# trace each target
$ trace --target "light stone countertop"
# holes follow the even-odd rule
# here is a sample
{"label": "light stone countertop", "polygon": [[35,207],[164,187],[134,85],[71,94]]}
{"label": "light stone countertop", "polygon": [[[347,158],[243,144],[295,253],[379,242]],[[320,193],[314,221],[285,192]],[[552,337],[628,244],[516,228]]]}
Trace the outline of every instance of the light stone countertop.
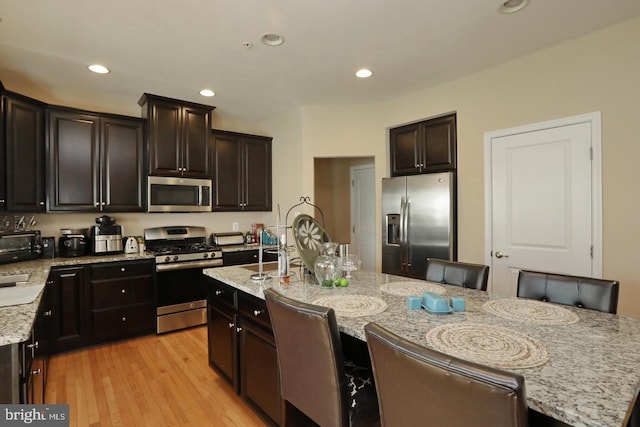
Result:
{"label": "light stone countertop", "polygon": [[443,315],[432,315],[423,310],[408,310],[405,297],[382,292],[380,286],[386,283],[417,280],[384,274],[356,271],[349,287],[330,289],[319,287],[310,275],[286,285],[280,285],[276,276],[262,285],[251,280],[252,271],[242,266],[205,269],[204,274],[264,300],[264,288],[273,287],[286,296],[309,303],[322,296],[359,294],[379,297],[388,304],[387,310],[377,315],[361,317],[337,316],[340,331],[365,341],[364,324],[375,322],[403,337],[423,346],[429,347],[425,335],[430,329],[440,325],[459,322],[473,322],[508,328],[536,339],[550,351],[550,361],[538,367],[512,370],[524,375],[528,406],[542,413],[574,426],[623,426],[640,389],[640,320],[591,310],[560,306],[578,314],[580,320],[573,324],[557,326],[544,326],[506,320],[483,311],[481,307],[488,300],[502,298],[485,292],[445,285],[446,297],[461,296],[466,300],[466,311]]}
{"label": "light stone countertop", "polygon": [[[140,254],[121,254],[88,256],[65,258],[61,257],[57,258],[32,260],[0,265],[0,275],[21,274],[26,273],[30,275],[28,282],[16,286],[40,286],[44,289],[50,270],[55,267],[74,266],[97,263],[138,260],[143,259],[154,259],[153,254],[147,252]],[[29,338],[41,300],[43,292],[41,291],[32,303],[0,307],[0,346],[22,342]]]}

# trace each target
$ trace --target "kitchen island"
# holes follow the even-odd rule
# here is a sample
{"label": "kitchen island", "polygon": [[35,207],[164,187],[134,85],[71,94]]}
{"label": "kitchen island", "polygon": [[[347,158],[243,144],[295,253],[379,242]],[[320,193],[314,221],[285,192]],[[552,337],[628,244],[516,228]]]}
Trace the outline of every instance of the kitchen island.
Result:
{"label": "kitchen island", "polygon": [[280,285],[276,278],[260,283],[250,279],[256,268],[238,267],[224,267],[204,270],[204,274],[214,279],[213,284],[222,283],[254,298],[264,299],[264,289],[272,287],[286,296],[311,304],[321,298],[337,296],[370,297],[382,301],[384,306],[377,309],[377,314],[360,316],[351,314],[341,315],[337,311],[337,320],[341,332],[365,342],[364,324],[375,322],[404,338],[423,346],[432,347],[426,335],[439,327],[453,324],[470,325],[491,330],[508,331],[528,338],[540,346],[540,354],[548,358],[536,366],[507,369],[525,376],[528,406],[536,411],[574,426],[625,426],[635,403],[640,384],[640,320],[601,312],[551,304],[544,304],[553,308],[560,307],[573,318],[565,324],[537,324],[526,319],[516,320],[503,318],[487,310],[486,302],[507,300],[524,301],[514,298],[506,298],[484,292],[446,285],[440,285],[446,297],[459,296],[465,299],[467,311],[441,315],[430,314],[423,309],[415,310],[407,309],[407,296],[388,292],[395,287],[399,289],[404,285],[429,282],[384,274],[358,271],[354,273],[350,285],[344,288],[321,288],[312,277],[285,285]]}

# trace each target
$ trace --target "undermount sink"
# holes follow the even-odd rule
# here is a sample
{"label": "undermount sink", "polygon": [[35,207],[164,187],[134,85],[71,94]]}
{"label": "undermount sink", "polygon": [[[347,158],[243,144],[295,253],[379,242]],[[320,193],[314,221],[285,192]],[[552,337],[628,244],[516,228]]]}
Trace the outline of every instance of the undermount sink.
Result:
{"label": "undermount sink", "polygon": [[[276,262],[269,262],[267,263],[263,263],[262,267],[263,271],[270,271],[277,270],[278,268],[278,263]],[[244,266],[242,267],[246,269],[254,272],[258,272],[259,270],[259,264],[252,264],[250,265]]]}
{"label": "undermount sink", "polygon": [[0,287],[4,287],[15,286],[16,283],[21,282],[28,282],[30,275],[27,273],[23,274],[18,274],[6,275],[0,276]]}

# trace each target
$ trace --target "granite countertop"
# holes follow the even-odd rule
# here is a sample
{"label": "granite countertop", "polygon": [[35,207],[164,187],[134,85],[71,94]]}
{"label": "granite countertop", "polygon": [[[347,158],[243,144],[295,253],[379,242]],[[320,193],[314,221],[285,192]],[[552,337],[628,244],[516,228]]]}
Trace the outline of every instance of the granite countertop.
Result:
{"label": "granite countertop", "polygon": [[0,307],[0,346],[22,342],[29,338],[35,319],[50,270],[55,267],[83,265],[87,264],[146,259],[154,259],[153,253],[146,252],[134,254],[120,254],[63,258],[40,259],[0,265],[0,275],[23,274],[29,274],[29,280],[25,283],[20,283],[15,286],[40,286],[40,291],[34,301],[30,303]]}
{"label": "granite countertop", "polygon": [[[259,249],[259,244],[243,244],[241,245],[231,245],[221,246],[220,248],[222,252],[235,252],[255,250]],[[263,245],[263,250],[272,249],[276,249],[278,245]]]}
{"label": "granite countertop", "polygon": [[384,274],[359,271],[353,273],[351,284],[345,288],[321,288],[312,277],[297,275],[289,285],[280,285],[276,277],[261,284],[249,279],[253,271],[244,265],[203,270],[204,274],[264,300],[264,288],[273,287],[286,296],[309,303],[322,296],[337,295],[366,295],[380,298],[388,304],[388,308],[380,314],[361,317],[337,316],[340,331],[365,341],[364,325],[373,321],[401,336],[423,346],[430,347],[425,334],[435,326],[464,322],[506,328],[528,336],[543,344],[549,350],[550,360],[538,367],[511,370],[524,375],[528,406],[542,413],[574,426],[622,426],[640,390],[640,320],[591,310],[560,306],[578,315],[579,319],[576,323],[558,326],[540,325],[504,319],[484,311],[481,306],[486,302],[505,298],[480,291],[445,285],[446,297],[461,296],[466,300],[466,311],[445,315],[432,315],[423,310],[408,310],[405,296],[397,296],[381,291],[380,286],[387,283],[417,280]]}

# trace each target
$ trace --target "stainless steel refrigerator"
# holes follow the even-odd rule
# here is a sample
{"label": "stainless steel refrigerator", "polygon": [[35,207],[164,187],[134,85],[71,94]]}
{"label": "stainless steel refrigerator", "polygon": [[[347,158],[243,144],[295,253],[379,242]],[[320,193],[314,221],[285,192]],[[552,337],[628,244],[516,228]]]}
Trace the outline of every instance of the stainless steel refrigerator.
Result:
{"label": "stainless steel refrigerator", "polygon": [[383,178],[382,189],[383,238],[382,243],[382,272],[392,274],[418,278],[424,278],[425,258],[436,258],[450,260],[457,260],[456,237],[456,190],[455,175],[451,172],[444,172],[388,178]]}

